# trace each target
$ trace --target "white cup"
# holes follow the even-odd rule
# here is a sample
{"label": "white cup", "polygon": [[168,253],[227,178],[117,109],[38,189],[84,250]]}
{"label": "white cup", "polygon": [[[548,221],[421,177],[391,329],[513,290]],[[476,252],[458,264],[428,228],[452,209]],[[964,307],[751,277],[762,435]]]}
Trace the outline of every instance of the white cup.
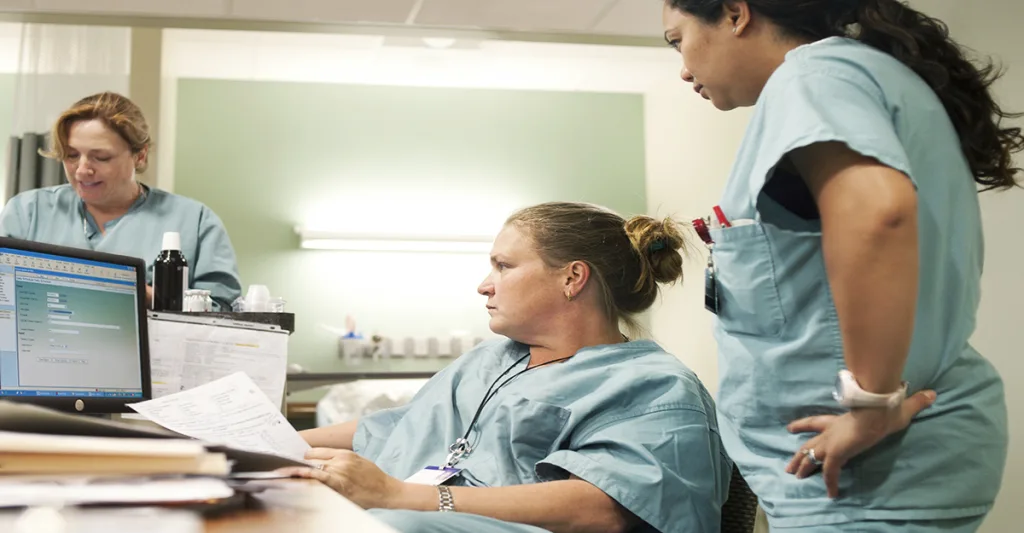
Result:
{"label": "white cup", "polygon": [[267,286],[263,285],[250,285],[246,297],[246,311],[253,312],[268,312],[270,309],[270,292]]}

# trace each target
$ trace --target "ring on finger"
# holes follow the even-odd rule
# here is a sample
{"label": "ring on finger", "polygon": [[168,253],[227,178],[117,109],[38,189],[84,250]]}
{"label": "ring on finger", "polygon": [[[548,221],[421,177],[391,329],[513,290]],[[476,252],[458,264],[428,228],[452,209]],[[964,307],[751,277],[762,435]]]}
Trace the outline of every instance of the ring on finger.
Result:
{"label": "ring on finger", "polygon": [[805,450],[805,454],[811,462],[813,464],[816,466],[820,466],[824,463],[817,459],[815,455],[815,451],[812,447],[811,449]]}

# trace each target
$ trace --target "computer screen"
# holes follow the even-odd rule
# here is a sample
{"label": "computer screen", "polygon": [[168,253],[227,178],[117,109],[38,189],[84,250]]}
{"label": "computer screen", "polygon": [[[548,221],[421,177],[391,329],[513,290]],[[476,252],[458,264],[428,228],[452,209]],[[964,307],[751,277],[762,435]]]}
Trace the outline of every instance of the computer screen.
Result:
{"label": "computer screen", "polygon": [[125,412],[127,404],[149,397],[149,364],[145,333],[145,313],[139,291],[144,291],[141,260],[92,252],[0,239],[0,399],[30,402],[89,412]]}

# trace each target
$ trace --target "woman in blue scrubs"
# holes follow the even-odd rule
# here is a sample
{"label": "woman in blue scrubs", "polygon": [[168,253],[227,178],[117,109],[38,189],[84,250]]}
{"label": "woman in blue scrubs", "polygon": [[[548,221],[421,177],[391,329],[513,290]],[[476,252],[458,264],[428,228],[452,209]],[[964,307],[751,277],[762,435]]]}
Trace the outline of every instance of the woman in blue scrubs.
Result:
{"label": "woman in blue scrubs", "polygon": [[[722,448],[714,418],[713,401],[694,373],[652,341],[626,339],[619,324],[635,325],[635,316],[653,305],[661,284],[675,282],[682,276],[681,235],[672,223],[639,216],[627,221],[611,211],[584,204],[556,203],[530,207],[513,215],[493,243],[492,270],[477,290],[485,297],[491,330],[507,338],[479,346],[434,376],[409,404],[350,422],[302,432],[313,449],[307,457],[323,461],[321,470],[301,468],[290,472],[322,481],[401,532],[477,533],[502,532],[717,532],[732,468]],[[422,484],[423,476],[434,479],[447,462],[459,471],[446,485]]]}
{"label": "woman in blue scrubs", "polygon": [[[0,236],[93,250],[141,258],[147,262],[147,281],[152,284],[153,262],[161,250],[163,232],[179,232],[182,250],[189,264],[189,288],[210,290],[215,304],[221,309],[231,310],[231,303],[242,294],[234,251],[222,222],[212,210],[199,202],[144,185],[136,180],[136,174],[144,172],[152,142],[146,121],[139,107],[123,95],[112,93],[100,93],[80,100],[58,118],[53,131],[53,149],[46,155],[62,161],[68,184],[23,192],[11,199],[0,214]],[[147,286],[147,301],[152,301],[152,288]]]}
{"label": "woman in blue scrubs", "polygon": [[683,57],[682,78],[721,111],[754,105],[754,113],[721,200],[721,216],[711,215],[708,307],[717,314],[715,333],[720,352],[718,418],[726,448],[761,501],[773,530],[858,531],[975,531],[993,504],[1001,482],[1007,450],[1007,419],[1002,381],[994,367],[968,343],[976,322],[983,254],[978,188],[1011,188],[1016,184],[1011,155],[1024,145],[1020,130],[1000,123],[1007,117],[988,92],[996,72],[970,63],[942,24],[894,0],[668,0],[664,10],[665,38]]}

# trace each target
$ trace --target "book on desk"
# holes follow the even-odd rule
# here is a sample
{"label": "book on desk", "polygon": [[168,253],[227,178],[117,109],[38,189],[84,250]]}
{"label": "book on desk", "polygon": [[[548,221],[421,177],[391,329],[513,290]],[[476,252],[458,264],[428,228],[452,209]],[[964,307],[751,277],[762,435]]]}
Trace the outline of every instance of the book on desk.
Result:
{"label": "book on desk", "polygon": [[0,475],[27,475],[64,474],[71,475],[144,475],[167,474],[226,476],[231,472],[225,453],[209,452],[201,443],[187,440],[98,437],[10,432],[0,430]]}
{"label": "book on desk", "polygon": [[277,454],[259,452],[199,441],[162,428],[154,428],[65,413],[41,407],[0,400],[0,509],[54,504],[65,505],[135,505],[192,503],[203,508],[221,508],[224,501],[238,500],[236,487],[229,483],[232,476],[248,472],[271,472],[277,468],[306,464]]}

